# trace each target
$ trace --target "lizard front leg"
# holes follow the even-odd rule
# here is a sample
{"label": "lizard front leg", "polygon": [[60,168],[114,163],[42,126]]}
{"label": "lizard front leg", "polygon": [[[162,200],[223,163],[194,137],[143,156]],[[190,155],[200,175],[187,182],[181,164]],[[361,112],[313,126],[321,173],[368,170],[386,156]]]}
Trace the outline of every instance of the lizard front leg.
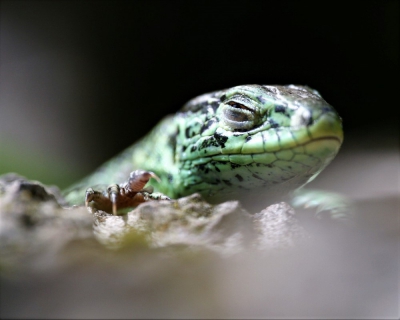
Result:
{"label": "lizard front leg", "polygon": [[152,172],[141,170],[137,170],[130,173],[130,176],[127,182],[121,185],[115,184],[108,186],[105,191],[98,191],[91,188],[86,189],[85,202],[86,207],[96,210],[101,210],[116,215],[119,210],[127,208],[135,207],[141,203],[145,202],[151,199],[154,200],[170,200],[170,198],[164,195],[157,193],[153,194],[153,190],[152,186],[144,187],[152,177],[158,181],[161,180]]}

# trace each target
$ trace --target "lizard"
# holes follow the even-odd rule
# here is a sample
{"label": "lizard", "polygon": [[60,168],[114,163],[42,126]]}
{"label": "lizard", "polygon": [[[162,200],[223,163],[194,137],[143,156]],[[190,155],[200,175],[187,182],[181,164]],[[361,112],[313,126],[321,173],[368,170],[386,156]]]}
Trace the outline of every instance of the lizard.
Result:
{"label": "lizard", "polygon": [[[331,162],[338,152],[343,141],[342,120],[333,107],[324,100],[318,91],[303,85],[261,85],[254,84],[238,86],[201,95],[188,101],[180,111],[161,120],[150,133],[99,168],[92,174],[63,192],[68,204],[77,205],[85,204],[90,208],[116,214],[121,210],[134,207],[140,203],[153,199],[166,199],[183,197],[197,192],[210,202],[221,202],[227,200],[238,199],[250,207],[264,206],[295,194],[311,181]],[[302,204],[310,199],[299,192],[296,203]],[[151,178],[155,178],[150,187],[146,185]]]}

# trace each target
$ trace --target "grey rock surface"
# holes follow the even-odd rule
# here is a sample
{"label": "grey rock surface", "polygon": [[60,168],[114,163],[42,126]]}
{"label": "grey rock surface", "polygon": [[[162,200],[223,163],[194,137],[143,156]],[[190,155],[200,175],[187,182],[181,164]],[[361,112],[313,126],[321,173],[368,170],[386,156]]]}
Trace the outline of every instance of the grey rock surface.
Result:
{"label": "grey rock surface", "polygon": [[400,236],[397,217],[393,212],[398,203],[396,198],[365,202],[358,205],[352,227],[318,219],[304,212],[295,211],[285,203],[275,204],[255,214],[245,211],[238,202],[233,201],[211,206],[196,195],[172,201],[146,202],[124,216],[115,216],[102,212],[91,213],[83,207],[65,208],[57,188],[48,186],[13,175],[0,176],[0,318],[239,318],[333,318],[388,318],[398,311],[398,262],[397,255]]}
{"label": "grey rock surface", "polygon": [[122,245],[135,244],[135,241],[143,241],[149,249],[154,248],[180,247],[189,250],[210,250],[227,255],[237,253],[250,247],[275,248],[291,246],[295,245],[296,240],[305,236],[305,232],[295,218],[293,209],[285,203],[272,206],[255,215],[244,210],[236,200],[214,205],[207,203],[197,194],[176,200],[152,201],[146,202],[124,215],[115,216],[101,211],[91,213],[84,207],[64,207],[64,202],[57,187],[48,187],[36,181],[29,181],[17,175],[11,174],[0,177],[1,194],[0,199],[0,248],[2,253],[1,264],[12,268],[24,266],[47,267],[53,266],[61,261],[62,250],[72,242],[97,242],[109,249],[117,249]]}

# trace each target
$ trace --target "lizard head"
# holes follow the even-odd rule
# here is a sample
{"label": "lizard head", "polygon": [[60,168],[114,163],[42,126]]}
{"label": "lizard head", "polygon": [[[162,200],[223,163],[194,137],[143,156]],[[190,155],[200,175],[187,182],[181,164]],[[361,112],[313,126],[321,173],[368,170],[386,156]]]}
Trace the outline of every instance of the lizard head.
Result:
{"label": "lizard head", "polygon": [[266,197],[270,194],[285,194],[306,184],[312,180],[330,163],[337,153],[343,141],[343,135],[341,119],[333,108],[321,96],[317,91],[305,86],[292,85],[284,86],[252,85],[243,85],[197,97],[188,102],[182,110],[178,140],[178,148],[176,154],[176,160],[183,176],[182,195],[200,191],[208,199],[223,199],[236,198],[240,195],[262,194]]}

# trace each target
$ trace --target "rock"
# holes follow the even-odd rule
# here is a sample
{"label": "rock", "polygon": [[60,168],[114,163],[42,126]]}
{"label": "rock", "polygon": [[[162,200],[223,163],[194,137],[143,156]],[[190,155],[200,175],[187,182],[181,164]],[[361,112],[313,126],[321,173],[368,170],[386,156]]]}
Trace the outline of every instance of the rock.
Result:
{"label": "rock", "polygon": [[300,224],[295,215],[294,209],[285,202],[281,202],[270,206],[258,213],[254,215],[254,226],[258,233],[258,237],[257,246],[261,249],[270,249],[287,247],[291,247],[305,238],[309,238],[309,235]]}
{"label": "rock", "polygon": [[93,217],[83,208],[76,208],[66,209],[59,205],[59,191],[55,187],[49,188],[36,181],[29,181],[22,177],[14,174],[9,174],[0,177],[0,249],[1,255],[0,266],[6,269],[16,270],[20,268],[35,268],[50,267],[57,263],[58,254],[70,243],[74,241],[93,238],[92,229]]}
{"label": "rock", "polygon": [[178,248],[190,251],[209,250],[225,255],[231,255],[250,248],[266,250],[292,246],[307,235],[296,219],[293,209],[285,203],[270,206],[258,214],[251,214],[241,207],[238,201],[230,201],[215,205],[205,202],[198,193],[178,200],[150,201],[142,204],[125,215],[115,216],[101,211],[91,214],[83,207],[64,207],[65,203],[57,187],[48,187],[36,181],[30,181],[13,173],[0,177],[0,246],[1,256],[0,265],[7,268],[43,268],[61,264],[68,260],[64,254],[71,245],[75,249],[69,252],[75,256],[84,250],[88,244],[92,250],[102,250],[140,247],[149,250],[155,249],[172,250]]}
{"label": "rock", "polygon": [[243,209],[237,201],[230,201],[214,206],[204,201],[198,193],[187,197],[170,201],[150,201],[142,204],[125,216],[114,216],[101,212],[96,214],[97,218],[95,222],[95,232],[100,242],[112,247],[118,247],[128,234],[134,232],[144,234],[151,247],[185,246],[192,248],[206,248],[225,253],[232,253],[240,251],[245,244],[249,242],[252,236],[252,216]]}

